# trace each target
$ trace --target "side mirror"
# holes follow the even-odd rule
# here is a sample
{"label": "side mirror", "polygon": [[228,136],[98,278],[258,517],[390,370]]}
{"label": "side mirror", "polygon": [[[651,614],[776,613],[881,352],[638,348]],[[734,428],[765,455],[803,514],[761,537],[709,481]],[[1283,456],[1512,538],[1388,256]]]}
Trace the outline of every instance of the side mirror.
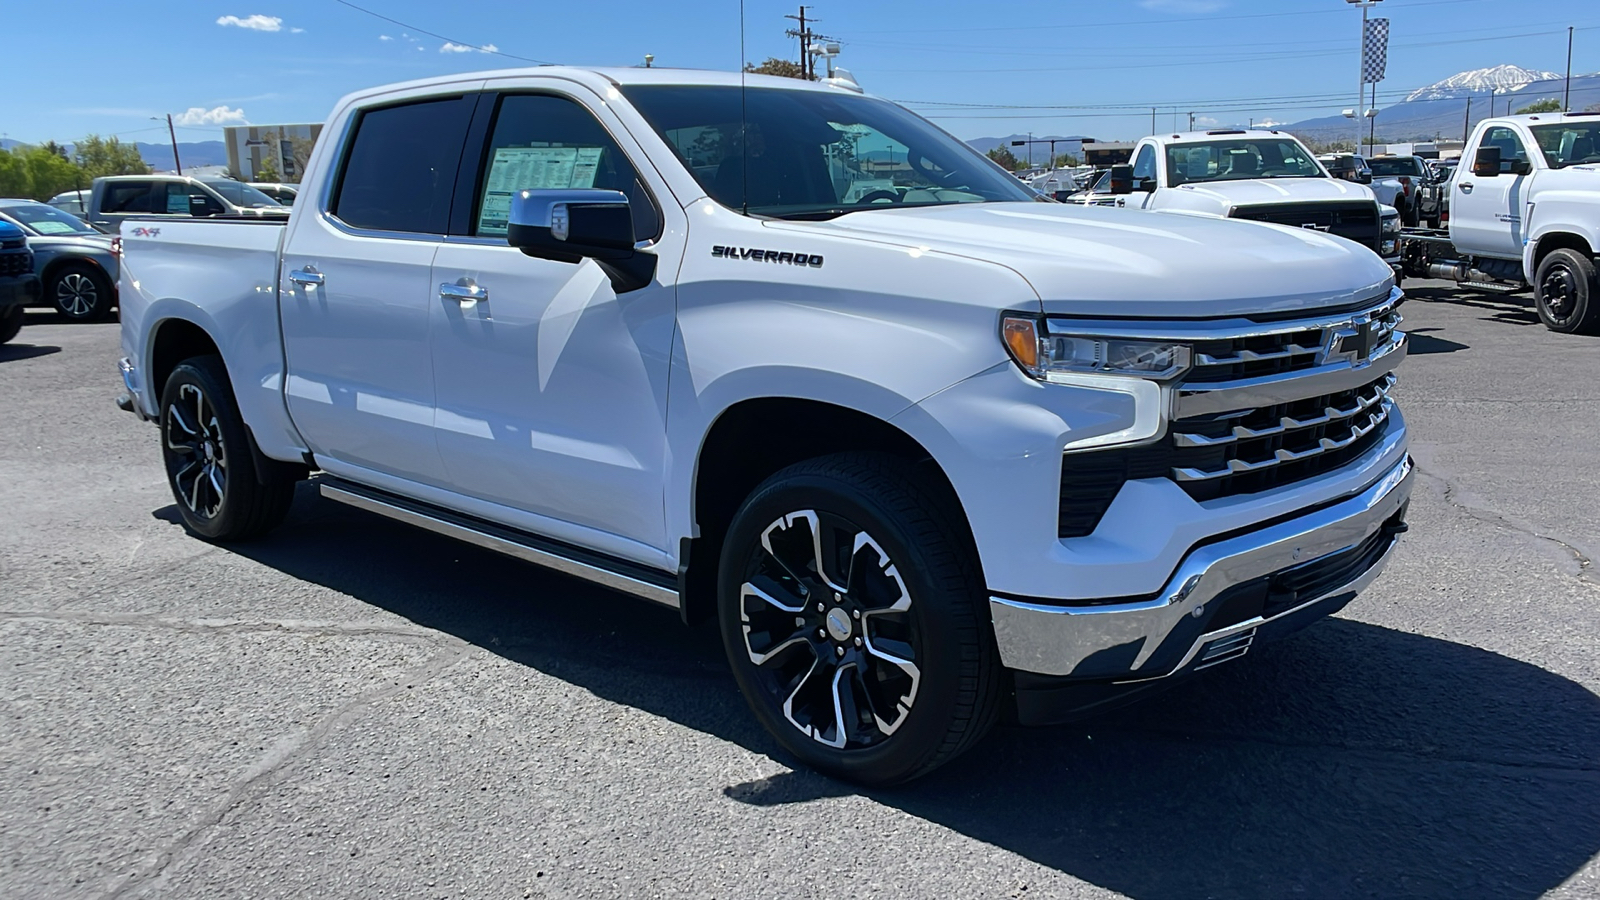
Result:
{"label": "side mirror", "polygon": [[1133,192],[1132,166],[1127,164],[1111,165],[1108,184],[1110,195],[1127,195]]}
{"label": "side mirror", "polygon": [[1133,189],[1138,192],[1153,193],[1157,190],[1157,181],[1153,178],[1144,178],[1138,180],[1134,185]]}
{"label": "side mirror", "polygon": [[1480,177],[1494,177],[1500,174],[1501,150],[1499,146],[1482,146],[1476,152],[1472,166],[1472,175]]}
{"label": "side mirror", "polygon": [[189,194],[187,198],[188,204],[188,215],[195,217],[205,217],[214,215],[216,211],[210,198],[200,194]]}
{"label": "side mirror", "polygon": [[619,294],[645,287],[654,279],[657,258],[653,254],[636,250],[631,209],[627,196],[619,191],[596,189],[541,189],[521,191],[513,197],[508,223],[507,242],[530,257],[577,264],[586,258],[595,260],[610,277],[614,291]]}
{"label": "side mirror", "polygon": [[1365,185],[1370,185],[1373,181],[1373,177],[1370,171],[1365,172],[1357,170],[1354,175],[1353,180],[1357,183]]}
{"label": "side mirror", "polygon": [[1523,159],[1513,159],[1508,162],[1507,168],[1510,174],[1515,175],[1527,175],[1531,173],[1532,169],[1530,161]]}

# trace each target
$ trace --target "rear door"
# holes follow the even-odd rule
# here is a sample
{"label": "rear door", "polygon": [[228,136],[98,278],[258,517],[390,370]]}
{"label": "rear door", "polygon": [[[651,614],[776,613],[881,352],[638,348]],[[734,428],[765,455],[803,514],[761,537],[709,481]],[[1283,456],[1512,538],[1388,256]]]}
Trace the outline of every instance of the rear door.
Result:
{"label": "rear door", "polygon": [[285,391],[291,416],[323,468],[335,473],[402,490],[405,482],[440,485],[447,481],[433,434],[434,389],[428,322],[437,294],[431,287],[431,265],[445,233],[461,152],[478,93],[459,92],[414,98],[358,112],[350,121],[332,179],[323,179],[318,199],[297,208],[283,254],[280,301],[288,377]]}
{"label": "rear door", "polygon": [[1492,178],[1474,175],[1471,170],[1471,159],[1464,159],[1460,170],[1456,175],[1452,207],[1451,238],[1457,249],[1464,253],[1511,259],[1521,259],[1524,233],[1523,210],[1531,175],[1518,174],[1519,163],[1529,166],[1533,164],[1525,143],[1512,127],[1494,126],[1487,129],[1479,146],[1499,146],[1501,153],[1500,173]]}
{"label": "rear door", "polygon": [[[659,562],[666,543],[663,510],[666,384],[676,304],[670,281],[682,257],[685,222],[658,175],[601,99],[570,83],[553,81],[550,89],[495,97],[485,142],[465,155],[478,163],[458,187],[456,230],[436,255],[430,284],[439,446],[455,490],[499,507],[506,522],[644,563]],[[511,193],[528,188],[620,189],[630,197],[638,237],[659,257],[657,282],[619,297],[595,262],[566,263],[530,258],[504,242]],[[476,289],[477,298],[463,300],[453,288]]]}

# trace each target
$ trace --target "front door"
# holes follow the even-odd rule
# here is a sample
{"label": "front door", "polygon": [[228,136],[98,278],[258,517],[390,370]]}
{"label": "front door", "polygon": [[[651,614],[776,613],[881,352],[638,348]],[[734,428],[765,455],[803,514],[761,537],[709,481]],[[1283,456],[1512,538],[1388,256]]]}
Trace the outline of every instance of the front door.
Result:
{"label": "front door", "polygon": [[[447,473],[456,491],[539,519],[502,515],[508,522],[646,563],[659,561],[666,542],[663,509],[667,376],[675,313],[674,292],[658,280],[675,272],[682,253],[681,232],[663,240],[660,207],[612,133],[627,137],[617,122],[600,118],[576,98],[549,93],[503,94],[481,160],[467,233],[444,242],[434,262],[431,307],[437,434]],[[631,197],[637,237],[661,257],[655,284],[617,296],[604,272],[592,261],[571,264],[531,258],[504,243],[510,195],[526,188],[590,188],[620,189]]]}
{"label": "front door", "polygon": [[1480,146],[1498,146],[1501,152],[1500,174],[1490,177],[1473,175],[1469,167],[1471,160],[1464,160],[1454,180],[1454,194],[1451,201],[1451,240],[1459,252],[1511,259],[1521,259],[1524,233],[1523,211],[1530,175],[1519,174],[1532,164],[1525,145],[1513,128],[1497,126],[1488,129]]}
{"label": "front door", "polygon": [[439,485],[446,479],[433,432],[434,390],[428,323],[433,304],[431,265],[445,233],[461,149],[477,95],[422,100],[366,111],[358,120],[332,197],[322,211],[304,203],[296,215],[284,251],[280,305],[287,365],[286,400],[293,421],[324,469],[358,479],[374,472],[405,481]]}

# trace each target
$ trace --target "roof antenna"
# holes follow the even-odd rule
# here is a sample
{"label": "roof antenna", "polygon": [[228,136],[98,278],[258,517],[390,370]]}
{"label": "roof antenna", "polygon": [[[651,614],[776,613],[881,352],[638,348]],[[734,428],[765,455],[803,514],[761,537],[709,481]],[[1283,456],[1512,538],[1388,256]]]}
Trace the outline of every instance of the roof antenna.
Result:
{"label": "roof antenna", "polygon": [[742,202],[741,209],[743,215],[749,216],[748,190],[749,140],[746,105],[746,73],[747,65],[745,59],[745,0],[740,0],[740,36],[741,114],[739,136],[741,159]]}

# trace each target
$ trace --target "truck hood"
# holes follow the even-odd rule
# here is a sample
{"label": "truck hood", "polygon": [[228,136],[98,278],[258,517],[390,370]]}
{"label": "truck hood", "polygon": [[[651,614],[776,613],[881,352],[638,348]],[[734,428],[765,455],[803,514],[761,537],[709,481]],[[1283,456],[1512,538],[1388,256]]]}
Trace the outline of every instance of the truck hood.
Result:
{"label": "truck hood", "polygon": [[1207,199],[1218,205],[1222,211],[1244,205],[1343,200],[1375,200],[1374,192],[1367,186],[1331,178],[1280,178],[1214,182],[1205,184],[1186,184],[1170,189],[1184,195]]}
{"label": "truck hood", "polygon": [[[862,211],[821,223],[773,222],[784,229],[824,228],[864,239],[890,242],[913,254],[939,252],[1000,264],[1014,270],[1033,286],[1046,313],[1126,317],[1206,318],[1304,310],[1354,302],[1381,292],[1394,276],[1387,264],[1365,247],[1315,231],[1201,215],[1042,203],[973,203],[934,207]],[[1015,303],[1011,298],[995,298],[998,304]]]}

